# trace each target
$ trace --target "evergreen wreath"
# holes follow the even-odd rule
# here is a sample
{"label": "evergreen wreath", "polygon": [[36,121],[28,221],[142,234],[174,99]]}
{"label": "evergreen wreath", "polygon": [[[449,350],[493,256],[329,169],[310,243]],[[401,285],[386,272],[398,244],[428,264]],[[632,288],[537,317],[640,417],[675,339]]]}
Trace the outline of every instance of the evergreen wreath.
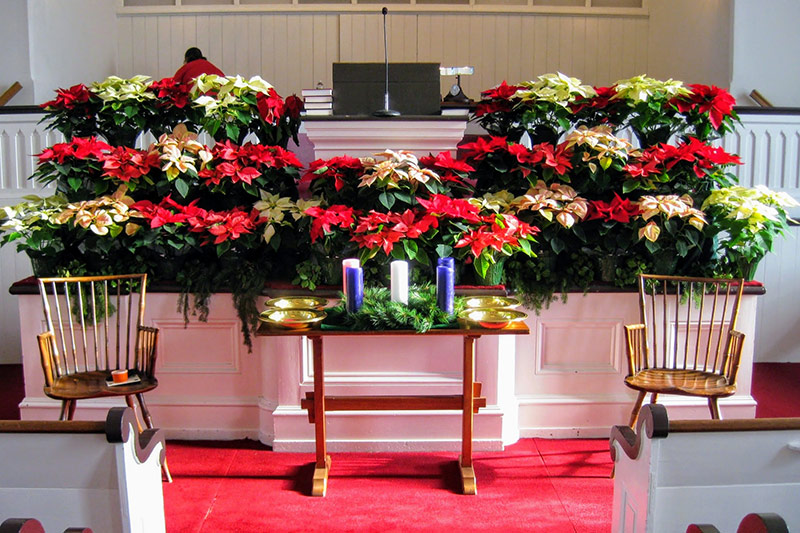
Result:
{"label": "evergreen wreath", "polygon": [[322,328],[327,327],[346,329],[355,331],[376,330],[413,330],[419,333],[424,333],[434,327],[458,327],[456,317],[464,308],[464,300],[461,296],[454,299],[454,314],[447,313],[437,307],[435,286],[427,285],[410,287],[408,305],[398,302],[392,302],[390,290],[385,287],[365,287],[362,307],[355,313],[347,313],[344,297],[337,306],[327,309],[327,316]]}

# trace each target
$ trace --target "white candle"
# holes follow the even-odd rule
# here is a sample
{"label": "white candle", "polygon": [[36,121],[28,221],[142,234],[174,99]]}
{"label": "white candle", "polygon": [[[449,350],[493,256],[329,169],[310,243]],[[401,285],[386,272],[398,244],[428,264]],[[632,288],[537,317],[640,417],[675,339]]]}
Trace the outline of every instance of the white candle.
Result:
{"label": "white candle", "polygon": [[408,303],[408,262],[400,260],[391,261],[391,301],[395,302]]}
{"label": "white candle", "polygon": [[355,258],[347,258],[342,261],[342,283],[343,288],[342,292],[347,296],[347,292],[346,269],[349,267],[356,268],[360,267],[360,263],[359,259]]}

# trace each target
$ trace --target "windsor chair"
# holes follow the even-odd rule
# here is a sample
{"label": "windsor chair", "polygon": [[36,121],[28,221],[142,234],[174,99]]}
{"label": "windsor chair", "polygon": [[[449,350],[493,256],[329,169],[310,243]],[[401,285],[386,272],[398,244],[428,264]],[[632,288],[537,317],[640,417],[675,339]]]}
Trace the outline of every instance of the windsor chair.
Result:
{"label": "windsor chair", "polygon": [[699,278],[640,274],[638,278],[640,317],[640,324],[625,325],[629,371],[624,383],[639,393],[630,417],[629,426],[634,428],[645,396],[651,393],[651,403],[655,403],[659,394],[672,394],[707,398],[712,419],[720,419],[718,399],[733,395],[736,390],[736,381],[745,335],[735,329],[744,283],[742,279]]}
{"label": "windsor chair", "polygon": [[[143,395],[159,386],[155,374],[157,351],[158,329],[143,325],[145,307],[147,274],[128,274],[124,275],[57,277],[38,278],[47,331],[37,336],[45,379],[44,392],[49,397],[61,401],[60,420],[73,420],[77,400],[107,397],[124,397],[125,402],[137,415],[136,419],[140,433],[143,421],[147,428],[153,428],[153,421]],[[128,380],[115,384],[111,374],[113,370],[128,370]],[[163,470],[167,480],[172,481],[165,459]],[[140,413],[134,403],[134,397],[139,404]]]}

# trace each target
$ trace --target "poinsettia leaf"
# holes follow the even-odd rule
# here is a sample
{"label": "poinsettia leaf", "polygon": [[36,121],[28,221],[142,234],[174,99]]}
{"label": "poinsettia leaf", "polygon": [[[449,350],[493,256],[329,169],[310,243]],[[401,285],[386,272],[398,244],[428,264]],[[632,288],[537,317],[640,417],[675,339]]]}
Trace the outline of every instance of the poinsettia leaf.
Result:
{"label": "poinsettia leaf", "polygon": [[382,205],[388,209],[391,209],[395,202],[395,197],[387,192],[383,192],[378,196],[379,201]]}
{"label": "poinsettia leaf", "polygon": [[67,178],[68,183],[74,192],[79,190],[82,183],[82,179],[77,177],[73,177],[71,176]]}
{"label": "poinsettia leaf", "polygon": [[402,241],[407,257],[411,260],[413,260],[417,257],[418,247],[417,243],[412,240],[406,239]]}
{"label": "poinsettia leaf", "polygon": [[229,241],[225,241],[221,243],[220,243],[216,246],[216,250],[217,254],[218,257],[223,255],[229,250],[231,246],[231,242]]}
{"label": "poinsettia leaf", "polygon": [[190,186],[184,179],[179,177],[174,182],[176,189],[180,195],[184,198],[186,198],[189,192]]}
{"label": "poinsettia leaf", "polygon": [[225,123],[226,136],[231,140],[235,142],[238,138],[240,131],[239,126],[232,122]]}
{"label": "poinsettia leaf", "polygon": [[452,255],[453,250],[452,246],[444,244],[438,244],[435,249],[436,253],[438,257],[448,257]]}
{"label": "poinsettia leaf", "polygon": [[476,272],[481,278],[485,277],[489,267],[489,262],[483,254],[482,254],[475,258],[474,264],[474,268]]}
{"label": "poinsettia leaf", "polygon": [[639,183],[638,181],[629,179],[630,180],[626,180],[623,182],[622,189],[623,193],[629,193],[639,188]]}

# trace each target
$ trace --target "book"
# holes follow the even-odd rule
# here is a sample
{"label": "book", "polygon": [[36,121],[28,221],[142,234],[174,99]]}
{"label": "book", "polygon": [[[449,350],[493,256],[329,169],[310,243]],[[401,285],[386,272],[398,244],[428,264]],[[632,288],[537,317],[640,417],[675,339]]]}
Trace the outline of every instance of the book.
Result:
{"label": "book", "polygon": [[304,102],[309,103],[320,103],[333,102],[333,96],[309,96],[304,98]]}
{"label": "book", "polygon": [[325,103],[306,102],[304,105],[305,109],[332,109],[333,104],[330,102]]}
{"label": "book", "polygon": [[324,96],[332,96],[332,88],[323,88],[321,89],[302,89],[301,93],[303,97]]}
{"label": "book", "polygon": [[142,382],[140,376],[136,375],[131,375],[127,381],[117,383],[112,380],[106,380],[107,387],[112,387],[125,385]]}
{"label": "book", "polygon": [[441,108],[441,115],[446,116],[468,116],[471,111],[467,108]]}
{"label": "book", "polygon": [[302,112],[308,116],[328,116],[333,115],[333,109],[310,109]]}

